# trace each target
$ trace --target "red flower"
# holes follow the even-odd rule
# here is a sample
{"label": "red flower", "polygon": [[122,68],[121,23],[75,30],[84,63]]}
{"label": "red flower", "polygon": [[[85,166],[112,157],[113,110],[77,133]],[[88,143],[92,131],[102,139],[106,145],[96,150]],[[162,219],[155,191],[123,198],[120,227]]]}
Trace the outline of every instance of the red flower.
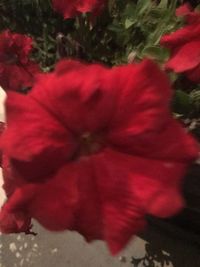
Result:
{"label": "red flower", "polygon": [[38,65],[30,60],[29,57],[32,47],[32,40],[29,36],[13,33],[7,30],[0,34],[0,85],[6,90],[11,90],[18,91],[25,87],[31,87],[33,84],[35,79],[35,75],[39,73],[39,69]]}
{"label": "red flower", "polygon": [[[130,238],[144,227],[146,213],[162,217],[173,215],[181,209],[184,203],[181,194],[182,177],[189,162],[198,156],[198,146],[193,139],[170,114],[170,104],[172,92],[167,77],[153,62],[146,60],[140,64],[134,65],[121,66],[109,69],[99,65],[86,65],[73,61],[63,61],[59,63],[54,73],[44,75],[28,95],[22,95],[9,91],[6,104],[7,114],[7,127],[2,137],[1,146],[10,166],[9,171],[5,178],[4,188],[9,192],[9,196],[0,213],[0,227],[2,232],[9,232],[28,231],[30,226],[30,217],[35,218],[46,228],[53,231],[59,231],[67,229],[79,231],[87,240],[100,239],[106,240],[112,252],[117,253],[126,245]],[[9,178],[13,181],[9,185]]]}
{"label": "red flower", "polygon": [[180,7],[176,9],[176,16],[184,16],[190,14],[192,10],[192,8],[189,3],[186,3],[180,6]]}
{"label": "red flower", "polygon": [[97,15],[103,8],[104,6],[105,0],[70,0],[72,1],[64,0],[52,0],[53,7],[55,10],[63,15],[65,19],[73,17],[81,13],[91,12]]}
{"label": "red flower", "polygon": [[175,32],[166,35],[161,38],[161,45],[165,46],[171,50],[171,56],[169,60],[166,64],[166,68],[174,71],[178,73],[184,72],[190,80],[196,82],[200,82],[200,13],[195,12],[191,12],[187,9],[182,7],[182,9],[178,11],[178,15],[186,15],[187,25],[180,29]]}

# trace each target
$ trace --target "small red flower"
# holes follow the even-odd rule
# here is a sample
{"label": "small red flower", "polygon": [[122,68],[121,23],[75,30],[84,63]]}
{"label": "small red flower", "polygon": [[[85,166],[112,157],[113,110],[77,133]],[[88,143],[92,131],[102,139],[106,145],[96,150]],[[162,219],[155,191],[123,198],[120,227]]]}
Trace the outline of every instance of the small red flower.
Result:
{"label": "small red flower", "polygon": [[173,215],[183,207],[184,202],[181,195],[181,188],[182,178],[189,163],[197,157],[199,149],[196,143],[193,139],[170,114],[170,107],[172,92],[167,77],[153,62],[146,60],[140,64],[134,65],[121,66],[109,69],[99,65],[87,65],[74,61],[64,61],[60,62],[53,73],[42,76],[30,93],[26,96],[9,91],[6,104],[7,116],[7,126],[1,138],[1,145],[9,171],[6,175],[4,187],[9,194],[8,199],[0,212],[0,228],[2,232],[17,232],[30,230],[30,218],[34,218],[46,228],[53,231],[75,230],[81,233],[89,241],[96,239],[102,239],[107,242],[112,253],[117,253],[126,245],[130,238],[144,227],[146,214],[152,214],[161,217]]}
{"label": "small red flower", "polygon": [[32,48],[32,39],[26,35],[11,33],[8,29],[0,34],[0,85],[3,89],[7,90],[11,90],[18,91],[25,87],[32,87],[35,79],[35,75],[39,73],[39,66],[28,58]]}
{"label": "small red flower", "polygon": [[63,15],[65,19],[73,17],[80,14],[81,13],[91,12],[97,15],[103,8],[105,3],[105,0],[70,0],[72,1],[66,0],[52,0],[53,7],[55,10]]}
{"label": "small red flower", "polygon": [[161,38],[161,45],[162,45],[170,49],[171,53],[171,56],[169,60],[166,64],[166,68],[174,71],[178,73],[185,73],[189,79],[195,82],[200,82],[200,13],[189,11],[189,6],[187,9],[186,6],[178,10],[178,15],[185,15],[186,17],[187,25],[180,29],[175,32],[166,35]]}

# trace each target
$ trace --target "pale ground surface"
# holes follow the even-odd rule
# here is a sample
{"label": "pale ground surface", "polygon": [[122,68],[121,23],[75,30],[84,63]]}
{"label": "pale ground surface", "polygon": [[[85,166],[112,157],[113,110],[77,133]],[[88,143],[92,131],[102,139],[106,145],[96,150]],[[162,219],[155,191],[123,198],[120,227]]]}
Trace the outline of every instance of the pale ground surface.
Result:
{"label": "pale ground surface", "polygon": [[[120,262],[119,257],[112,257],[104,243],[99,241],[87,244],[79,234],[71,232],[66,232],[57,234],[48,232],[34,222],[34,230],[38,233],[37,237],[23,234],[5,235],[0,235],[0,267],[76,267],[133,267],[130,261],[132,256],[139,258],[143,257],[145,253],[144,247],[146,242],[138,237],[137,236],[121,255],[123,256],[123,260]],[[3,104],[5,97],[4,91],[0,89],[0,121],[4,121],[4,111]],[[4,203],[5,197],[3,190],[0,187],[0,206]],[[0,183],[2,186],[2,177],[0,173]],[[159,263],[156,267],[161,267]],[[170,264],[168,267],[174,266]],[[142,267],[142,265],[137,266]]]}

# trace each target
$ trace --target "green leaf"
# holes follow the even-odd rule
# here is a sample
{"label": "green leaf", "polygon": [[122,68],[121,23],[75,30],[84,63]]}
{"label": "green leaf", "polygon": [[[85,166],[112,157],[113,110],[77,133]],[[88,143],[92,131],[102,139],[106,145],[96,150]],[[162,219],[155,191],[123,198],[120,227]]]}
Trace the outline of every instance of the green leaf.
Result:
{"label": "green leaf", "polygon": [[114,4],[114,0],[109,0],[108,3],[108,8],[110,15],[112,12]]}
{"label": "green leaf", "polygon": [[116,33],[122,32],[123,30],[123,28],[118,24],[112,24],[108,26],[108,30],[112,31]]}
{"label": "green leaf", "polygon": [[199,109],[200,107],[200,91],[198,90],[194,90],[190,93],[190,97],[193,104]]}
{"label": "green leaf", "polygon": [[174,104],[173,102],[174,106],[175,112],[182,114],[183,114],[187,115],[191,108],[191,102],[192,104],[191,100],[190,95],[186,93],[181,90],[177,90],[175,91],[174,100]]}
{"label": "green leaf", "polygon": [[171,1],[171,2],[169,6],[169,10],[170,9],[172,13],[176,13],[175,12],[177,5],[177,1],[179,0],[175,0]]}
{"label": "green leaf", "polygon": [[166,9],[168,6],[168,2],[170,1],[166,0],[161,0],[158,6],[158,7],[162,9]]}
{"label": "green leaf", "polygon": [[151,6],[152,8],[152,2],[149,0],[138,0],[137,5],[137,11],[136,11],[138,15],[138,16],[143,15]]}
{"label": "green leaf", "polygon": [[131,27],[133,25],[134,25],[135,22],[132,20],[128,18],[125,20],[125,29],[127,29]]}
{"label": "green leaf", "polygon": [[123,13],[122,17],[130,18],[135,19],[136,14],[137,16],[136,11],[136,5],[134,3],[130,2],[128,3],[127,4]]}
{"label": "green leaf", "polygon": [[168,49],[162,47],[156,46],[149,46],[151,47],[147,47],[142,51],[142,55],[150,58],[155,59],[161,62],[162,62],[166,61],[169,57],[169,53]]}
{"label": "green leaf", "polygon": [[170,72],[168,75],[170,80],[172,84],[177,80],[178,76],[178,74],[174,72]]}

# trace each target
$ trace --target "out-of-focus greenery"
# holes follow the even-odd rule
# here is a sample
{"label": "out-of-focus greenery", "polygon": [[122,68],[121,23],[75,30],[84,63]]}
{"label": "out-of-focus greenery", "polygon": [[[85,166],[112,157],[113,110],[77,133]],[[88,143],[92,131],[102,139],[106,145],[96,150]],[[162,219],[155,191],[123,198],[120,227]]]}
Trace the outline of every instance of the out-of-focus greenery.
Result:
{"label": "out-of-focus greenery", "polygon": [[63,54],[68,56],[81,58],[90,61],[98,61],[103,62],[109,65],[113,65],[127,62],[128,55],[131,53],[135,55],[136,59],[141,59],[145,56],[149,56],[162,61],[168,56],[168,51],[158,45],[160,37],[165,33],[174,30],[180,25],[181,21],[174,16],[177,1],[162,0],[157,3],[157,1],[143,0],[134,1],[132,0],[109,0],[107,7],[98,18],[92,18],[90,14],[85,14],[74,19],[63,20],[62,16],[53,11],[51,4],[51,0],[1,0],[0,7],[0,30],[8,28],[14,31],[28,34],[34,37],[36,50],[34,57],[40,62],[44,68],[52,67],[59,56],[56,52],[58,45],[63,46]]}
{"label": "out-of-focus greenery", "polygon": [[[51,0],[0,0],[0,32],[8,28],[15,32],[27,34],[33,37],[34,41],[34,48],[32,56],[41,66],[44,71],[48,71],[52,69],[59,58],[66,57],[70,57],[82,59],[91,62],[101,62],[110,66],[135,61],[140,61],[145,57],[149,57],[155,60],[162,66],[169,56],[169,51],[159,45],[159,41],[162,35],[174,31],[183,25],[184,20],[175,16],[175,9],[184,1],[172,0],[109,0],[103,12],[98,16],[93,18],[91,14],[83,14],[75,18],[64,20],[62,16],[53,11]],[[200,87],[190,82],[182,75],[171,74],[171,78],[175,89],[174,98],[172,103],[174,112],[178,117],[192,121],[200,117]],[[193,1],[194,6],[197,1]]]}

